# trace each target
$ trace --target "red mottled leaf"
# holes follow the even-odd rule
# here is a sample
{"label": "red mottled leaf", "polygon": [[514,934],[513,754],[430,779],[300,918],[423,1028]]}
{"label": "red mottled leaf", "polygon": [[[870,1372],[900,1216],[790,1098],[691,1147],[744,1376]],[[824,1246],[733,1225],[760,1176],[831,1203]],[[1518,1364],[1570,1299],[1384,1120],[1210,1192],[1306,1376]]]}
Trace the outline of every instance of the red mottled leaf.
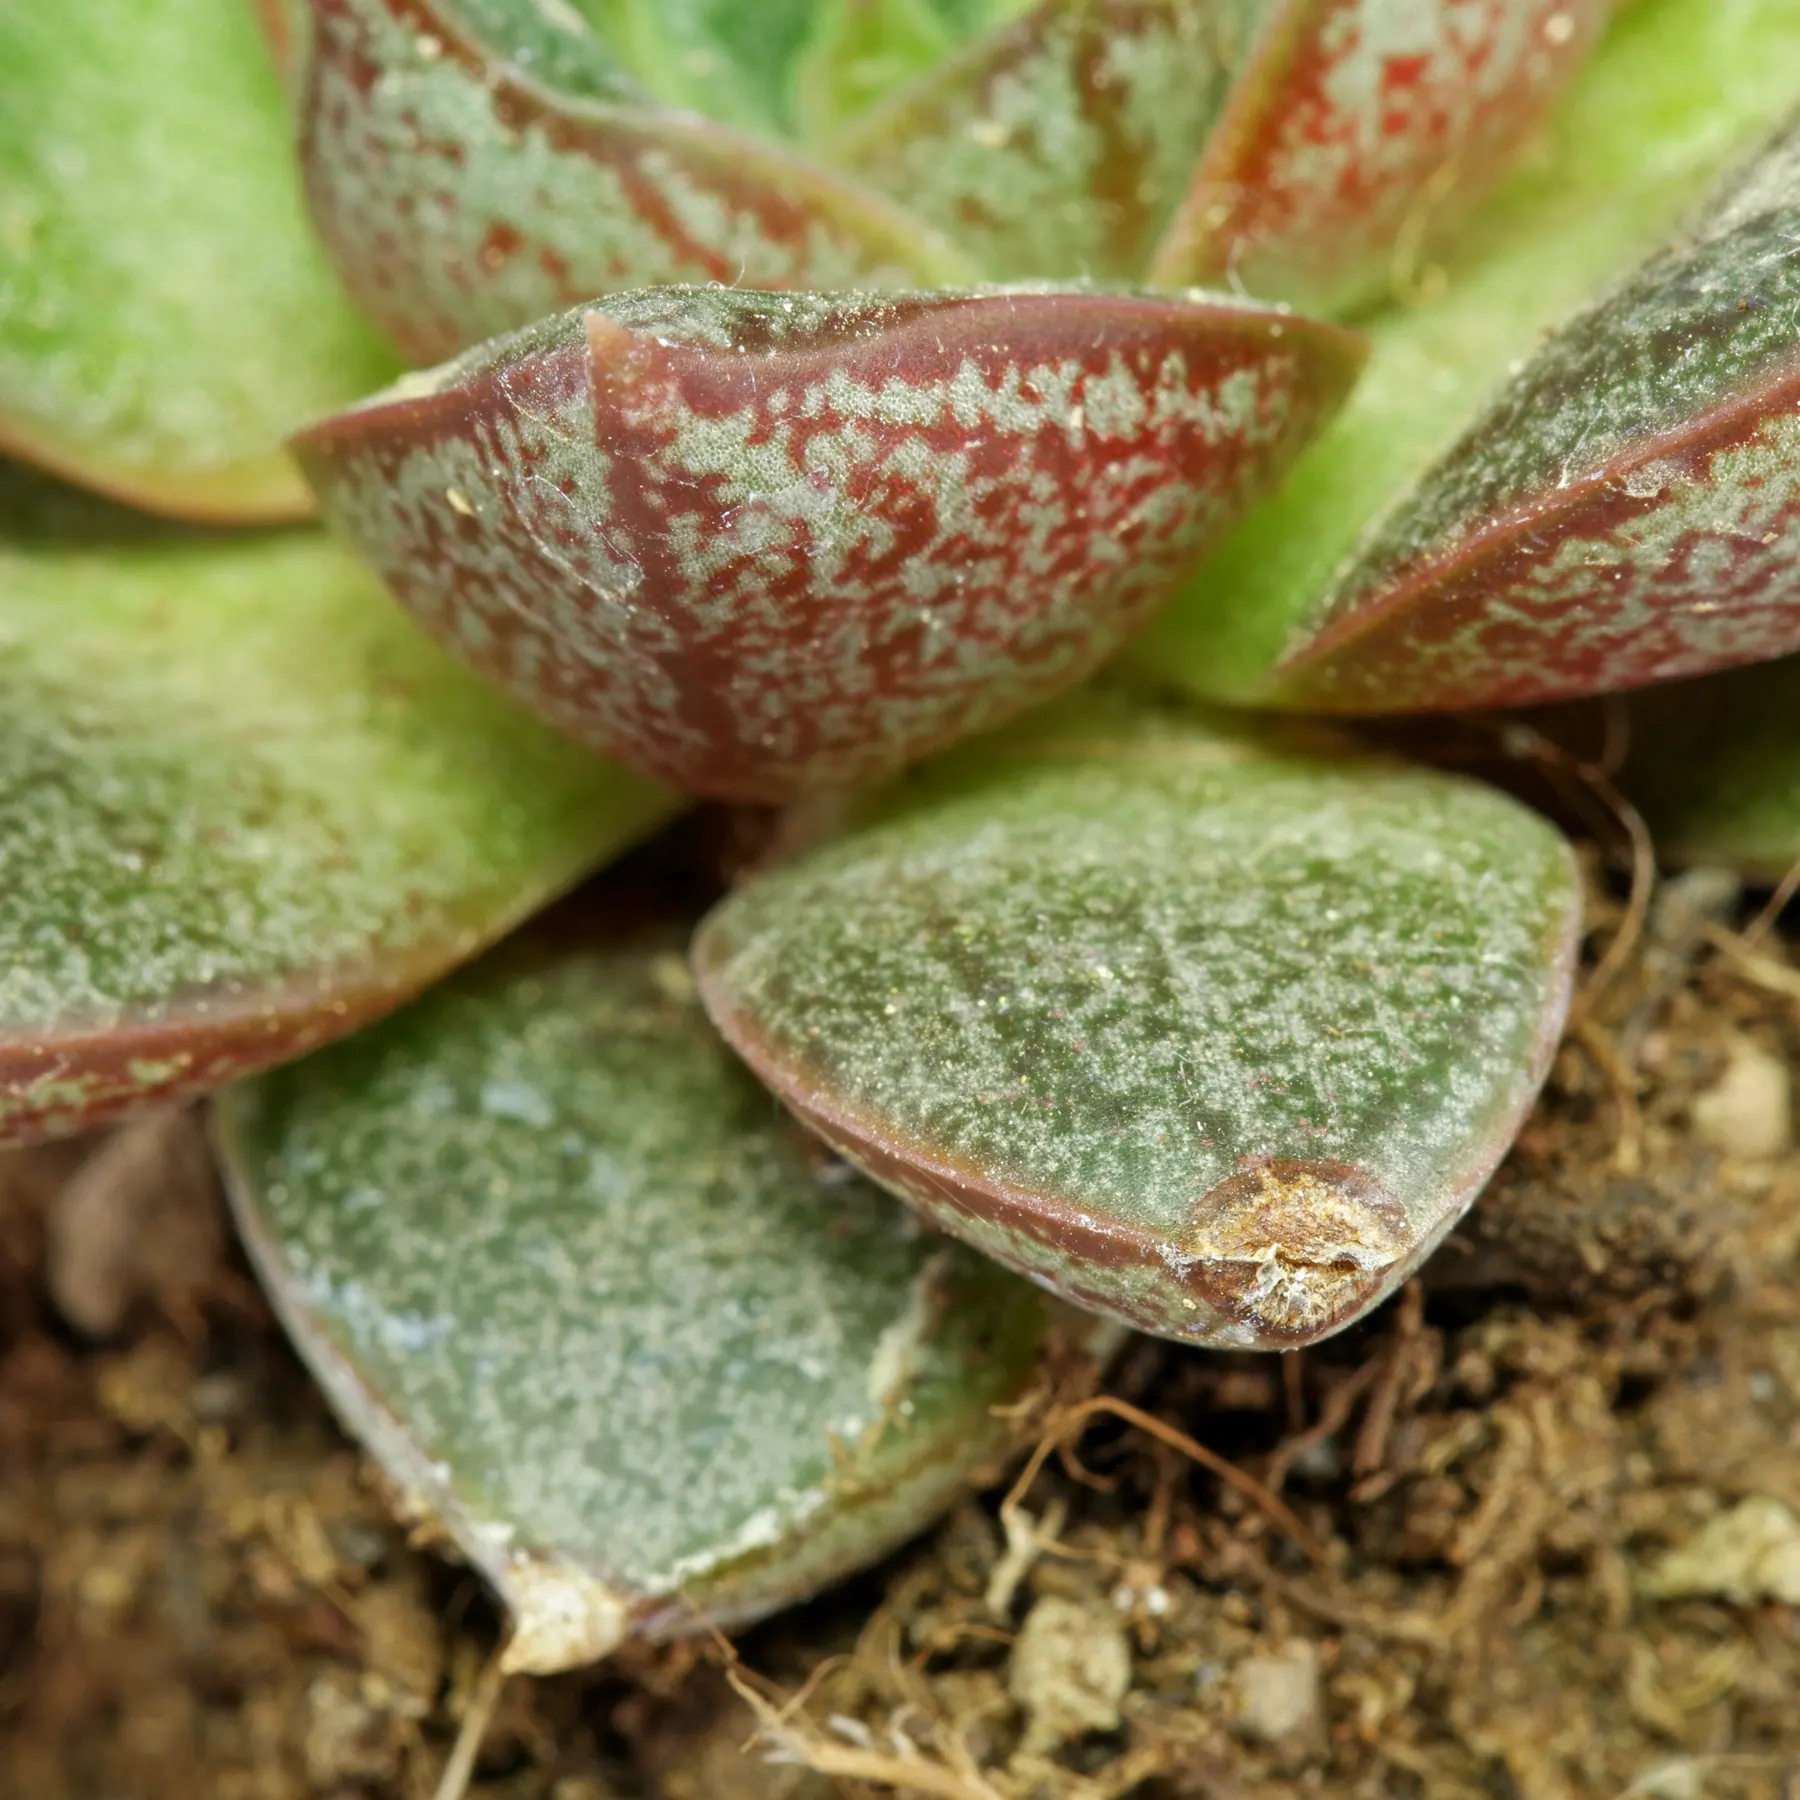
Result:
{"label": "red mottled leaf", "polygon": [[492,0],[312,0],[314,55],[303,107],[302,146],[307,192],[323,238],[355,298],[409,355],[428,362],[596,293],[643,284],[711,280],[765,287],[889,287],[966,278],[968,271],[950,248],[883,200],[787,151],[659,104],[625,76],[579,17]]}
{"label": "red mottled leaf", "polygon": [[1151,277],[1166,285],[1239,279],[1251,289],[1319,309],[1346,304],[1385,286],[1398,244],[1467,206],[1470,194],[1502,169],[1597,39],[1614,0],[1284,0],[1238,80],[1174,223],[1156,254]]}
{"label": "red mottled leaf", "polygon": [[1551,333],[1673,239],[1681,218],[1703,202],[1726,169],[1767,139],[1793,107],[1800,56],[1800,0],[1639,0],[1613,26],[1545,131],[1545,153],[1516,170],[1482,216],[1479,242],[1457,261],[1443,293],[1370,320],[1371,357],[1349,401],[1268,501],[1255,506],[1127,655],[1152,678],[1235,704],[1264,705],[1277,698],[1270,672],[1304,647],[1361,575],[1375,530],[1403,514],[1420,488]]}
{"label": "red mottled leaf", "polygon": [[1777,656],[1800,647],[1800,342],[1793,325],[1800,288],[1800,126],[1724,184],[1695,234],[1651,259],[1608,296],[1557,333],[1378,532],[1272,677],[1281,703],[1341,711],[1434,710],[1527,703],[1606,692]]}
{"label": "red mottled leaf", "polygon": [[804,296],[686,288],[619,297],[571,312],[401,384],[297,438],[295,448],[329,515],[431,632],[567,733],[695,792],[763,800],[881,772],[1013,713],[1078,680],[1145,619],[1225,523],[1278,474],[1340,400],[1360,361],[1353,335],[1256,306],[1072,292]]}
{"label": "red mottled leaf", "polygon": [[971,250],[989,276],[1137,280],[1184,192],[1267,0],[1045,0],[1024,17],[907,87],[852,124],[833,147],[836,159]]}

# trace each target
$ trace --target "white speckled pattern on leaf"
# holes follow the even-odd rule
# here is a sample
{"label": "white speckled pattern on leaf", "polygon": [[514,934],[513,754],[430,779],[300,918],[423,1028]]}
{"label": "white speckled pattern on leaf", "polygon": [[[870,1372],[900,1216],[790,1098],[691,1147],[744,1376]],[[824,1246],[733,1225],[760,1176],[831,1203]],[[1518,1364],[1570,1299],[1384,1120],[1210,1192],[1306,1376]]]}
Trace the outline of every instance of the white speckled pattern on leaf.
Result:
{"label": "white speckled pattern on leaf", "polygon": [[414,1502],[441,1522],[518,1615],[510,1666],[545,1670],[595,1659],[633,1631],[659,1637],[758,1615],[876,1557],[929,1519],[1008,1432],[988,1409],[1021,1398],[1064,1314],[1016,1278],[931,1234],[786,1119],[716,1038],[694,999],[676,934],[640,929],[625,939],[600,931],[499,955],[367,1034],[225,1096],[221,1132],[245,1236],[290,1328],[351,1429],[364,1436]]}
{"label": "white speckled pattern on leaf", "polygon": [[420,635],[344,551],[319,531],[215,536],[162,526],[0,464],[0,978],[0,1145],[85,1129],[137,1103],[200,1091],[321,1043],[399,1002],[671,814],[677,797],[570,747],[492,694]]}
{"label": "white speckled pattern on leaf", "polygon": [[1476,784],[1352,754],[1301,754],[1196,721],[1076,708],[946,759],[898,786],[897,814],[754,880],[715,909],[695,943],[702,995],[730,1042],[810,1125],[941,1224],[1068,1297],[1146,1330],[1205,1344],[1274,1347],[1309,1341],[1347,1324],[1403,1279],[1447,1231],[1495,1167],[1542,1079],[1567,1003],[1580,908],[1571,852],[1547,823]]}

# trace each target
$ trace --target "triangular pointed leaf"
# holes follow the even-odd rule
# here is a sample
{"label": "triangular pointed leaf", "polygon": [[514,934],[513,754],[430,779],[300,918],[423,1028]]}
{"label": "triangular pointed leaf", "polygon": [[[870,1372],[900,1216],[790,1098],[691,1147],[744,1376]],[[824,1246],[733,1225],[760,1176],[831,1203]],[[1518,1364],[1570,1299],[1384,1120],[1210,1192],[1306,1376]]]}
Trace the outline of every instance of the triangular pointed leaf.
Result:
{"label": "triangular pointed leaf", "polygon": [[1337,310],[1386,290],[1401,247],[1423,248],[1431,226],[1466,213],[1475,193],[1502,172],[1595,43],[1616,0],[1284,0],[1272,13],[1207,147],[1185,200],[1154,260],[1151,278],[1161,284],[1242,282],[1249,290],[1318,310]]}
{"label": "triangular pointed leaf", "polygon": [[934,1238],[785,1119],[705,1024],[673,936],[639,934],[501,957],[445,986],[376,1030],[224,1097],[221,1136],[244,1237],[292,1333],[349,1427],[369,1444],[415,1508],[437,1522],[498,1589],[516,1619],[507,1666],[544,1672],[598,1658],[628,1635],[669,1636],[758,1616],[876,1558],[931,1518],[1010,1431],[993,1409],[1022,1399],[1054,1337],[1070,1352],[1094,1339],[1034,1290],[962,1248]]}
{"label": "triangular pointed leaf", "polygon": [[833,147],[836,159],[968,248],[988,276],[1005,279],[1048,277],[1128,281],[1140,278],[1183,193],[1261,18],[1271,0],[1042,0],[1041,4],[852,123]]}
{"label": "triangular pointed leaf", "polygon": [[1354,337],[1270,310],[1221,302],[1042,291],[795,297],[690,288],[622,296],[577,310],[401,384],[298,439],[297,450],[330,516],[431,632],[568,733],[690,791],[761,800],[885,771],[1071,685],[1122,642],[1254,493],[1264,491],[1339,400],[1359,360]]}
{"label": "triangular pointed leaf", "polygon": [[1800,128],[1728,184],[1702,230],[1658,257],[1555,335],[1373,539],[1325,612],[1274,673],[1279,694],[1290,703],[1335,710],[1443,709],[1527,703],[1623,689],[1800,649],[1800,342],[1792,317],[1800,300]]}
{"label": "triangular pointed leaf", "polygon": [[[1792,0],[1744,0],[1716,7],[1647,0],[1624,13],[1557,116],[1554,153],[1509,183],[1441,299],[1373,323],[1371,363],[1346,408],[1273,499],[1251,514],[1132,653],[1144,671],[1216,698],[1350,710],[1461,707],[1651,679],[1717,656],[1774,654],[1781,628],[1744,595],[1763,584],[1754,564],[1781,545],[1762,546],[1761,502],[1742,503],[1741,472],[1757,459],[1754,395],[1737,407],[1717,385],[1738,365],[1766,386],[1781,379],[1767,310],[1787,278],[1774,260],[1743,272],[1744,289],[1712,287],[1705,259],[1768,252],[1780,209],[1734,220],[1690,263],[1675,251],[1621,289],[1617,304],[1562,334],[1533,366],[1543,334],[1668,240],[1678,216],[1730,156],[1763,135],[1793,102],[1800,13]],[[1715,561],[1730,569],[1734,601],[1709,615],[1691,582]],[[1658,321],[1705,328],[1688,350],[1661,336],[1632,338]],[[1707,527],[1716,516],[1756,531],[1746,546]]]}
{"label": "triangular pointed leaf", "polygon": [[1405,1278],[1448,1230],[1495,1168],[1550,1062],[1568,997],[1581,904],[1570,851],[1546,823],[1508,799],[1471,783],[1347,754],[1303,753],[1188,720],[1073,715],[964,752],[912,777],[897,815],[766,874],[718,906],[696,938],[695,969],[714,1021],[762,1077],[817,1132],[944,1227],[1068,1297],[1140,1328],[1191,1342],[1268,1348],[1309,1342],[1349,1323]]}
{"label": "triangular pointed leaf", "polygon": [[350,307],[318,246],[295,188],[286,108],[248,5],[186,0],[120,8],[108,0],[0,7],[0,446],[131,502],[194,518],[296,518],[312,510],[308,492],[280,446],[290,430],[392,377],[394,358]]}
{"label": "triangular pointed leaf", "polygon": [[342,550],[320,533],[223,539],[141,531],[136,520],[81,497],[37,492],[21,481],[5,493],[35,534],[0,544],[0,757],[0,1145],[81,1129],[143,1101],[199,1091],[327,1040],[399,1002],[667,813],[670,797],[563,744],[497,699],[421,637]]}
{"label": "triangular pointed leaf", "polygon": [[501,0],[313,0],[315,52],[302,121],[306,190],[322,235],[352,294],[411,357],[430,362],[594,294],[646,284],[707,280],[760,287],[890,287],[967,278],[968,268],[948,245],[884,200],[780,147],[661,105],[631,80],[577,15]]}

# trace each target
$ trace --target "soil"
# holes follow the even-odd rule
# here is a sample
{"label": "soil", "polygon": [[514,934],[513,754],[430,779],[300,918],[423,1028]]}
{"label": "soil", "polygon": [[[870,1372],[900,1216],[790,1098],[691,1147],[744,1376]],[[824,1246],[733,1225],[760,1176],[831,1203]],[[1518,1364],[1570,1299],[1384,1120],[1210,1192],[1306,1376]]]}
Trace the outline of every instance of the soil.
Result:
{"label": "soil", "polygon": [[[1593,947],[1621,943],[1514,1154],[1468,1224],[1401,1297],[1351,1333],[1290,1357],[1205,1354],[1139,1341],[1111,1377],[1120,1404],[1052,1416],[1044,1467],[1010,1507],[999,1492],[969,1498],[940,1528],[864,1578],[739,1638],[639,1651],[589,1673],[506,1684],[469,1791],[482,1800],[869,1800],[899,1791],[963,1800],[1250,1800],[1281,1795],[1759,1800],[1800,1797],[1800,1169],[1787,1092],[1800,1047],[1800,949],[1757,923],[1731,879],[1699,870],[1664,885],[1642,923],[1596,880]],[[395,1523],[376,1473],[335,1428],[232,1247],[190,1121],[165,1118],[133,1137],[18,1154],[0,1163],[0,1795],[12,1800],[427,1800],[499,1631],[481,1585]],[[1235,1466],[1235,1484],[1191,1460],[1198,1446]]]}

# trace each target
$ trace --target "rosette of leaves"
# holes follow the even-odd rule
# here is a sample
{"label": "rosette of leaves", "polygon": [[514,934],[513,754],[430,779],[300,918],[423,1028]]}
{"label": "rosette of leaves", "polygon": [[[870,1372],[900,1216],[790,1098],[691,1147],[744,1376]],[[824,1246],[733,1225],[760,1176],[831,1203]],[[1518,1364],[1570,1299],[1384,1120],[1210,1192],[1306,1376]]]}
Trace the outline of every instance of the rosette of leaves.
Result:
{"label": "rosette of leaves", "polygon": [[[1612,698],[1638,726],[1621,778],[1669,849],[1773,878],[1800,852],[1800,774],[1787,725],[1800,645],[1799,0],[556,0],[66,2],[0,17],[0,443],[20,460],[0,470],[0,1142],[65,1134],[222,1088],[217,1139],[252,1260],[343,1418],[507,1601],[515,1668],[562,1667],[641,1635],[751,1618],[882,1552],[1008,1449],[1032,1397],[1090,1379],[1125,1326],[1197,1344],[1287,1348],[1343,1327],[1420,1266],[1506,1153],[1563,1029],[1582,933],[1572,853],[1552,823],[1493,788],[1371,750],[1354,719]],[[482,961],[473,958],[697,799],[784,807],[764,862],[713,907],[604,880]]]}

